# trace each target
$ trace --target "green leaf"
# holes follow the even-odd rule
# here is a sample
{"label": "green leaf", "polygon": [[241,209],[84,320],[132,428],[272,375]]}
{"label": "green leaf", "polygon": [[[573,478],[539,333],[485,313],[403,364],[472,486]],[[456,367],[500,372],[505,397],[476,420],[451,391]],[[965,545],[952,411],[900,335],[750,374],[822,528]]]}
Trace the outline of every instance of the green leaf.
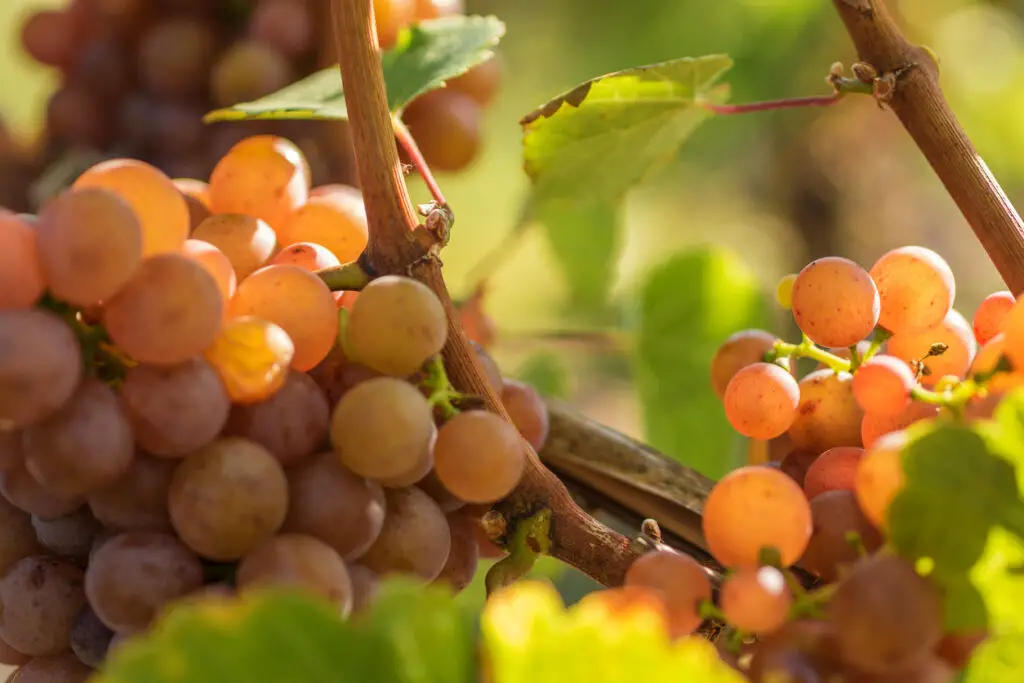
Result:
{"label": "green leaf", "polygon": [[330,683],[366,681],[377,683],[473,683],[476,679],[474,640],[465,615],[446,590],[401,581],[385,582],[370,614],[344,623],[334,609],[323,601],[287,591],[262,592],[234,600],[184,605],[174,609],[147,636],[135,639],[118,648],[95,683]]}
{"label": "green leaf", "polygon": [[[396,45],[382,54],[382,65],[390,110],[396,113],[420,94],[443,86],[446,81],[458,76],[492,56],[492,51],[504,33],[504,24],[493,16],[452,16],[419,23],[403,30],[399,36]],[[273,94],[252,102],[241,103],[209,113],[204,120],[208,123],[223,121],[273,119],[328,120],[347,119],[347,111],[340,73],[336,65],[316,73]]]}
{"label": "green leaf", "polygon": [[743,683],[746,679],[721,660],[712,644],[696,636],[670,642],[659,614],[646,604],[624,606],[606,603],[607,591],[585,597],[575,606],[567,610],[552,587],[544,583],[523,581],[495,594],[489,601],[482,618],[484,646],[492,683],[565,683],[569,681],[585,681],[589,683],[629,683],[638,679],[648,683],[677,683],[684,680],[705,683]]}
{"label": "green leaf", "polygon": [[557,398],[567,398],[570,392],[570,386],[572,382],[568,369],[565,364],[557,355],[547,352],[541,352],[530,357],[520,365],[515,375],[519,380],[533,386],[541,395]]}
{"label": "green leaf", "polygon": [[634,363],[647,440],[650,444],[709,477],[716,479],[745,462],[745,451],[736,447],[738,441],[711,387],[708,375],[708,363],[718,346],[731,334],[740,329],[765,327],[768,321],[766,297],[750,269],[732,252],[719,248],[706,248],[678,255],[650,273],[642,288],[639,302],[637,344]]}

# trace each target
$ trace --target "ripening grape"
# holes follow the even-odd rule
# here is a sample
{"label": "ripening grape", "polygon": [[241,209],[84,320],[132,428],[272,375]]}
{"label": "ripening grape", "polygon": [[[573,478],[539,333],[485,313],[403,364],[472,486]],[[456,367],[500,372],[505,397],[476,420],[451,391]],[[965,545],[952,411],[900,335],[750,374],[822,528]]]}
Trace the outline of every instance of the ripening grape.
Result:
{"label": "ripening grape", "polygon": [[273,265],[258,270],[240,283],[230,305],[230,315],[234,318],[251,315],[272,322],[281,327],[291,339],[295,349],[292,366],[295,370],[304,371],[311,369],[324,359],[334,345],[338,332],[336,305],[326,284],[315,275],[297,266]]}
{"label": "ripening grape", "polygon": [[165,605],[198,589],[203,584],[203,569],[199,558],[172,535],[162,533],[137,531],[120,534],[105,542],[91,557],[85,575],[85,590],[91,606],[101,621],[114,631],[129,632],[146,629]]}
{"label": "ripening grape", "polygon": [[870,553],[876,551],[882,544],[883,538],[861,509],[854,493],[849,490],[832,490],[813,497],[810,502],[813,524],[811,539],[800,561],[800,565],[819,576],[823,581],[832,582],[838,578],[840,568],[853,563],[860,558],[860,549]]}
{"label": "ripening grape", "polygon": [[0,491],[5,499],[24,512],[43,517],[55,517],[69,513],[81,506],[82,500],[78,498],[66,499],[51,493],[41,485],[21,462],[0,472]]}
{"label": "ripening grape", "polygon": [[66,67],[70,65],[74,56],[76,29],[74,19],[69,12],[56,10],[43,10],[34,12],[28,16],[21,28],[21,43],[27,53],[35,60],[47,66]]}
{"label": "ripening grape", "polygon": [[131,159],[115,159],[98,163],[80,176],[73,184],[73,189],[98,188],[109,190],[124,199],[135,213],[142,231],[142,251],[144,256],[177,251],[188,237],[190,222],[187,204],[171,179],[158,169],[144,162]]}
{"label": "ripening grape", "polygon": [[[909,363],[922,360],[928,371],[919,378],[924,386],[934,386],[942,377],[950,375],[962,378],[966,375],[976,352],[976,342],[971,327],[960,313],[951,309],[942,321],[936,326],[916,332],[897,334],[890,338],[887,345],[888,353]],[[939,355],[929,356],[929,351],[934,344],[944,344],[947,348]]]}
{"label": "ripening grape", "polygon": [[293,533],[284,533],[265,540],[244,556],[238,566],[236,580],[240,591],[270,587],[298,589],[328,600],[338,609],[342,616],[347,616],[352,607],[352,585],[344,562],[337,552],[325,543],[311,536]]}
{"label": "ripening grape", "polygon": [[796,447],[820,453],[830,448],[841,446],[861,446],[861,424],[864,413],[854,397],[852,390],[852,375],[844,372],[837,373],[830,370],[819,370],[806,375],[799,383],[800,398],[795,417],[788,431],[789,436]]}
{"label": "ripening grape", "polygon": [[[538,452],[543,448],[547,439],[549,428],[549,417],[546,404],[538,392],[530,385],[513,379],[501,380],[498,374],[500,393],[501,401],[509,415],[513,424],[523,438]],[[488,375],[494,384],[493,376],[489,370]]]}
{"label": "ripening grape", "polygon": [[894,555],[880,554],[860,560],[840,582],[827,607],[828,616],[835,625],[841,657],[849,664],[871,673],[884,674],[910,669],[925,659],[939,642],[942,634],[942,603],[937,592],[926,579],[918,575],[910,563]]}
{"label": "ripening grape", "polygon": [[103,308],[103,322],[112,340],[137,362],[159,364],[174,364],[202,354],[217,338],[224,315],[224,304],[216,279],[201,265],[182,254],[159,254],[146,259],[127,283]]}
{"label": "ripening grape", "polygon": [[712,587],[705,569],[695,559],[672,550],[665,549],[644,553],[631,564],[626,573],[625,587],[642,587],[655,590],[664,602],[668,616],[670,637],[679,638],[691,634],[699,627],[703,620],[700,614],[700,604],[712,597]]}
{"label": "ripening grape", "polygon": [[437,478],[436,474],[430,470],[421,480],[416,483],[416,486],[433,499],[442,511],[448,514],[465,507],[466,503],[455,496],[449,491],[444,486]]}
{"label": "ripening grape", "polygon": [[71,144],[98,147],[108,145],[114,129],[105,104],[99,94],[90,90],[83,84],[70,83],[61,88],[51,96],[47,104],[46,115],[46,128],[53,137]]}
{"label": "ripening grape", "polygon": [[730,625],[743,631],[757,635],[774,632],[786,622],[793,597],[782,572],[773,567],[766,567],[741,569],[727,576],[723,582],[719,596],[719,604],[723,614]]}
{"label": "ripening grape", "polygon": [[899,431],[884,435],[869,447],[858,468],[854,483],[854,491],[861,510],[877,529],[885,529],[888,508],[893,499],[904,488],[905,478],[902,462],[902,452],[907,443],[906,432]]}
{"label": "ripening grape", "polygon": [[238,280],[243,280],[256,270],[267,264],[277,248],[277,238],[273,230],[263,220],[242,214],[232,213],[221,213],[208,217],[193,231],[191,239],[209,243],[221,251],[227,258]]}
{"label": "ripening grape", "polygon": [[373,0],[373,8],[379,45],[381,49],[387,49],[393,46],[400,31],[411,23],[416,17],[416,0]]}
{"label": "ripening grape", "polygon": [[852,379],[852,392],[859,405],[863,410],[886,415],[897,415],[906,409],[911,401],[911,392],[916,383],[914,372],[906,362],[894,356],[884,355],[876,355],[858,367]]}
{"label": "ripening grape", "polygon": [[907,246],[892,250],[882,255],[869,271],[878,289],[881,305],[878,323],[894,334],[919,332],[938,325],[951,309],[955,295],[955,281],[952,271],[944,259],[932,250],[917,246]]}
{"label": "ripening grape", "polygon": [[776,301],[781,307],[787,310],[791,310],[793,306],[793,292],[798,274],[792,273],[784,276],[779,280],[776,286]]}
{"label": "ripening grape", "polygon": [[840,489],[852,490],[857,469],[865,453],[864,449],[857,447],[835,447],[824,452],[811,464],[806,473],[803,487],[808,499],[811,500],[825,491]]}
{"label": "ripening grape", "polygon": [[710,363],[710,373],[712,388],[720,399],[724,397],[727,386],[734,375],[745,366],[764,361],[766,353],[770,351],[778,340],[776,336],[762,330],[752,329],[733,333],[716,351]]}
{"label": "ripening grape", "polygon": [[341,465],[334,453],[324,453],[305,460],[287,471],[289,491],[287,515],[281,531],[307,534],[321,540],[333,548],[347,561],[358,559],[376,540],[384,523],[385,509],[384,493],[379,484],[354,474]]}
{"label": "ripening grape", "polygon": [[294,79],[292,66],[282,54],[268,44],[248,40],[236,42],[220,55],[210,74],[210,88],[214,101],[221,106],[228,106],[242,102],[249,102],[274,93],[291,83]]}
{"label": "ripening grape", "polygon": [[47,286],[39,259],[37,239],[38,230],[17,216],[0,209],[0,310],[9,309],[24,309],[32,307],[42,296]]}
{"label": "ripening grape", "polygon": [[261,401],[275,393],[284,383],[294,355],[294,345],[286,332],[274,323],[252,316],[243,316],[227,321],[213,345],[206,350],[205,357],[218,372],[232,402],[243,403]]}
{"label": "ripening grape", "polygon": [[12,683],[85,683],[93,677],[94,670],[79,661],[72,652],[55,655],[35,658],[18,668],[8,680]]}
{"label": "ripening grape", "polygon": [[327,398],[311,377],[305,374],[292,371],[288,376],[281,388],[270,397],[260,402],[236,405],[232,409],[224,431],[225,435],[241,436],[264,446],[286,467],[293,466],[312,454],[327,441],[330,423],[330,414]]}
{"label": "ripening grape", "polygon": [[475,518],[465,513],[456,512],[447,515],[451,536],[450,552],[446,562],[435,582],[447,585],[457,594],[469,585],[476,573],[479,556],[476,532],[478,523]]}
{"label": "ripening grape", "polygon": [[[500,396],[504,390],[504,381],[497,364],[484,347],[471,339],[470,343],[483,368],[485,375],[494,389]],[[539,429],[540,424],[535,426],[533,433],[539,436],[543,431],[543,438],[539,439],[541,443],[546,439],[548,428],[548,415],[545,407],[543,430]],[[516,426],[521,431],[532,431],[526,427],[525,419],[522,426]],[[523,386],[528,387],[527,394],[536,393],[536,390],[524,383]],[[517,403],[518,399],[513,398],[511,403]],[[534,400],[530,399],[525,403],[532,404]],[[506,410],[511,411],[506,403]],[[518,389],[513,389],[513,395]],[[530,437],[524,436],[529,441]],[[516,422],[515,416],[512,422]]]}
{"label": "ripening grape", "polygon": [[288,215],[307,202],[310,185],[310,179],[305,159],[297,146],[282,138],[271,136],[254,136],[237,143],[218,163],[210,178],[211,207],[214,213],[238,213],[260,219],[273,228],[283,225]]}
{"label": "ripening grape", "polygon": [[782,368],[774,364],[759,362],[740,369],[729,382],[723,400],[725,414],[733,428],[744,436],[760,439],[770,439],[785,433],[794,422],[800,397],[800,388],[792,375]]}
{"label": "ripening grape", "polygon": [[349,315],[347,348],[356,360],[383,373],[398,377],[405,377],[415,372],[432,356],[441,351],[447,339],[447,318],[443,307],[437,297],[426,285],[410,278],[398,276],[385,276],[373,280],[362,290]]}
{"label": "ripening grape", "polygon": [[352,586],[352,614],[359,614],[368,608],[372,603],[378,587],[378,578],[375,572],[360,564],[348,564],[347,568]]}
{"label": "ripening grape", "polygon": [[46,556],[34,556],[22,559],[10,567],[0,578],[0,600],[4,608],[0,614],[0,634],[5,642],[20,652],[37,657],[57,654],[69,648],[71,630],[78,612],[85,603],[86,597],[83,588],[83,571],[70,561]]}
{"label": "ripening grape", "polygon": [[522,439],[514,426],[496,414],[481,410],[461,412],[449,420],[439,429],[434,447],[435,473],[442,484],[458,498],[469,503],[490,503],[501,499],[514,489],[522,475],[526,460]]}
{"label": "ripening grape", "polygon": [[82,365],[80,348],[74,333],[58,316],[44,310],[12,310],[0,312],[0,378],[0,428],[6,429],[23,426],[36,422],[57,410],[71,397],[82,375]]}
{"label": "ripening grape", "polygon": [[815,343],[828,347],[842,347],[851,346],[870,335],[879,319],[880,304],[878,291],[870,275],[860,266],[851,260],[840,257],[826,257],[810,262],[797,276],[792,293],[792,310],[797,325]]}
{"label": "ripening grape", "polygon": [[99,668],[103,665],[114,632],[100,620],[93,609],[87,604],[79,612],[71,632],[71,649],[79,661],[90,667]]}
{"label": "ripening grape", "polygon": [[135,365],[126,372],[121,390],[125,410],[131,422],[136,442],[150,454],[168,457],[180,457],[212,441],[221,431],[227,421],[230,408],[230,400],[217,372],[210,363],[200,357],[170,366]]}
{"label": "ripening grape", "polygon": [[314,18],[310,7],[305,3],[292,0],[262,0],[254,6],[248,22],[248,35],[255,40],[269,45],[290,59],[296,59],[306,56],[314,46]]}
{"label": "ripening grape", "polygon": [[299,267],[311,272],[341,265],[337,257],[325,247],[309,242],[299,242],[291,244],[280,251],[269,261],[269,265],[291,265]]}
{"label": "ripening grape", "polygon": [[492,101],[500,86],[502,73],[502,62],[499,54],[494,54],[487,60],[473,67],[463,74],[447,82],[447,88],[465,94],[482,106],[486,106]]}
{"label": "ripening grape", "polygon": [[183,246],[182,253],[204,267],[214,279],[225,303],[224,311],[228,310],[226,304],[234,294],[237,286],[236,274],[230,260],[222,251],[209,242],[196,239],[188,239]]}
{"label": "ripening grape", "polygon": [[133,459],[129,468],[120,478],[108,486],[90,493],[88,497],[88,503],[93,515],[106,527],[118,531],[170,531],[172,527],[167,506],[167,498],[177,461],[138,453]]}
{"label": "ripening grape", "polygon": [[32,657],[18,651],[0,638],[0,664],[12,667],[18,667],[32,660]]}
{"label": "ripening grape", "polygon": [[1007,314],[1004,320],[1002,329],[1006,340],[1006,353],[1015,368],[1024,369],[1024,296],[1022,296]]}
{"label": "ripening grape", "polygon": [[45,489],[62,498],[75,499],[114,481],[129,468],[135,450],[131,426],[116,392],[104,383],[90,378],[83,382],[69,401],[59,410],[23,433],[22,444],[26,468]]}
{"label": "ripening grape", "polygon": [[26,557],[45,554],[45,550],[39,543],[29,514],[18,508],[4,496],[0,496],[0,575],[16,562]]}
{"label": "ripening grape", "polygon": [[386,508],[384,525],[377,539],[360,559],[360,563],[382,576],[396,573],[407,574],[427,582],[433,581],[439,576],[447,561],[451,544],[451,533],[445,516],[430,497],[414,486],[403,489],[389,489],[385,490]]}
{"label": "ripening grape", "polygon": [[386,488],[403,488],[414,485],[418,485],[428,474],[432,473],[435,462],[433,449],[428,449],[420,453],[416,461],[409,470],[393,477],[376,478],[377,482]]}
{"label": "ripening grape", "polygon": [[403,119],[414,138],[424,158],[434,171],[455,172],[465,169],[477,156],[481,146],[481,123],[483,118],[481,105],[470,96],[449,88],[444,88],[425,93],[411,102],[403,114]]}
{"label": "ripening grape", "polygon": [[721,479],[712,489],[705,504],[702,526],[709,550],[719,562],[730,568],[755,568],[761,564],[762,549],[772,548],[778,552],[783,567],[787,567],[796,562],[805,550],[811,534],[811,513],[808,502],[803,492],[789,476],[777,470],[759,466],[748,466],[734,470]]}
{"label": "ripening grape", "polygon": [[334,409],[331,425],[331,442],[342,464],[357,474],[376,479],[400,477],[412,470],[421,462],[423,453],[432,449],[437,433],[431,408],[419,389],[406,382],[388,377],[381,377],[362,382],[348,391]]}
{"label": "ripening grape", "polygon": [[785,455],[779,464],[780,470],[792,478],[799,486],[803,487],[807,472],[819,455],[816,451],[800,449],[794,449]]}
{"label": "ripening grape", "polygon": [[289,245],[301,242],[310,242],[324,247],[342,263],[355,261],[368,244],[368,229],[364,206],[361,195],[336,192],[312,198],[290,213],[274,227],[281,245]]}
{"label": "ripening grape", "polygon": [[340,345],[336,345],[324,360],[308,373],[324,392],[332,409],[336,406],[342,397],[350,390],[362,382],[382,376],[379,372],[357,363],[349,361]]}
{"label": "ripening grape", "polygon": [[185,98],[203,93],[216,55],[217,39],[213,25],[196,17],[172,16],[154,24],[140,37],[137,62],[140,79],[147,90],[157,95],[170,98]]}
{"label": "ripening grape", "polygon": [[[210,203],[209,184],[201,180],[190,178],[177,178],[172,181],[180,192],[188,197],[196,200],[197,204],[206,210],[206,216],[210,215],[209,212]],[[192,228],[194,229],[199,223],[193,221]]]}
{"label": "ripening grape", "polygon": [[284,521],[288,504],[288,483],[281,465],[271,453],[256,443],[237,437],[225,437],[211,443],[186,457],[175,471],[169,491],[168,506],[173,525],[178,535],[186,545],[205,558],[223,561],[238,559],[278,530]]}
{"label": "ripening grape", "polygon": [[882,436],[889,433],[904,429],[917,422],[935,417],[938,413],[938,406],[914,400],[906,409],[896,416],[878,414],[871,412],[865,413],[862,421],[861,432],[863,447],[869,449]]}
{"label": "ripening grape", "polygon": [[987,296],[978,306],[973,317],[972,326],[977,343],[983,345],[1000,333],[1003,321],[1017,300],[1009,291],[999,291]]}
{"label": "ripening grape", "polygon": [[82,561],[87,559],[93,544],[102,527],[92,514],[86,505],[73,512],[62,516],[52,518],[32,517],[32,524],[40,544],[53,554],[70,559]]}

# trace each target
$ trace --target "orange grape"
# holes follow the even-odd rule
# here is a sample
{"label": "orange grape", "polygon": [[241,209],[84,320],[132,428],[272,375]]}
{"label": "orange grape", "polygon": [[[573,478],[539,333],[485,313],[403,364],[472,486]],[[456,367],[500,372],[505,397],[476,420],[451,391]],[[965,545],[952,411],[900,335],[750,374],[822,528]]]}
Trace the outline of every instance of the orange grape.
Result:
{"label": "orange grape", "polygon": [[989,295],[981,302],[975,312],[972,324],[975,337],[979,345],[984,345],[1001,331],[1003,321],[1016,301],[1013,295],[1008,291],[1000,291]]}
{"label": "orange grape", "polygon": [[838,447],[827,450],[823,453],[811,464],[806,473],[803,486],[806,496],[810,500],[827,491],[833,490],[852,489],[857,469],[865,453],[864,449],[857,447]]}
{"label": "orange grape", "polygon": [[487,60],[473,67],[463,74],[447,82],[447,88],[467,95],[482,106],[486,106],[492,101],[500,86],[502,73],[502,64],[500,56],[495,53]]}
{"label": "orange grape", "polygon": [[272,265],[258,270],[240,283],[230,305],[231,317],[251,315],[273,322],[287,332],[295,347],[292,368],[301,371],[312,369],[329,353],[337,337],[338,329],[336,304],[326,284],[315,275],[297,266],[285,265]]}
{"label": "orange grape", "polygon": [[[893,335],[887,345],[888,353],[909,363],[923,359],[923,364],[929,371],[919,379],[924,386],[933,386],[943,377],[950,375],[962,378],[966,375],[976,352],[976,343],[971,327],[960,313],[951,309],[938,325],[924,330]],[[938,356],[927,356],[933,345],[942,343],[946,346],[945,351]]]}
{"label": "orange grape", "polygon": [[735,333],[725,340],[712,357],[710,368],[710,376],[713,390],[720,399],[724,397],[726,389],[731,379],[740,369],[754,363],[763,362],[766,353],[770,351],[779,338],[765,331],[756,329],[748,329]]}
{"label": "orange grape", "polygon": [[938,412],[938,406],[918,401],[912,401],[899,415],[888,415],[868,412],[864,414],[861,426],[861,439],[864,448],[870,448],[882,436],[889,433],[904,429],[919,421],[935,417]]}
{"label": "orange grape", "polygon": [[322,269],[341,265],[339,259],[330,251],[321,245],[308,242],[291,243],[270,260],[270,265],[293,265],[312,272]]}
{"label": "orange grape", "polygon": [[483,114],[480,104],[464,93],[446,88],[432,91],[418,97],[410,103],[402,117],[419,147],[425,159],[435,171],[457,172],[465,168],[476,158],[481,146],[481,125]]}
{"label": "orange grape", "polygon": [[210,178],[211,207],[214,213],[240,213],[263,220],[273,228],[281,226],[289,214],[306,202],[311,184],[307,163],[300,149],[293,143],[280,137],[261,135],[245,139],[238,143],[219,161]]}
{"label": "orange grape", "polygon": [[871,333],[879,319],[880,304],[878,291],[870,275],[860,266],[851,260],[840,257],[825,257],[811,262],[801,270],[794,283],[792,294],[792,310],[797,325],[815,343],[828,347],[845,347],[854,345]]}
{"label": "orange grape", "polygon": [[517,486],[525,466],[525,451],[521,436],[513,425],[496,414],[479,409],[459,413],[448,421],[438,430],[434,451],[436,477],[457,498],[470,503],[491,503],[501,499]]}
{"label": "orange grape", "polygon": [[188,178],[180,178],[172,180],[179,191],[187,196],[195,199],[203,206],[209,210],[210,206],[210,199],[209,184],[201,180]]}
{"label": "orange grape", "polygon": [[379,45],[381,49],[385,50],[393,46],[401,29],[412,23],[415,18],[416,6],[416,0],[373,0],[373,8]]}
{"label": "orange grape", "polygon": [[955,295],[955,281],[952,271],[944,259],[932,250],[917,246],[907,246],[884,253],[869,271],[878,289],[881,305],[879,324],[894,334],[919,332],[939,324],[951,309]]}
{"label": "orange grape", "polygon": [[733,428],[744,436],[760,439],[770,439],[785,433],[793,423],[800,398],[800,388],[791,374],[777,365],[762,362],[750,365],[738,371],[729,383],[724,396],[725,414]]}
{"label": "orange grape", "polygon": [[819,453],[836,446],[861,446],[861,423],[864,412],[852,394],[852,377],[848,372],[837,373],[830,370],[816,370],[799,381],[800,399],[795,419],[787,432],[795,447]]}
{"label": "orange grape", "polygon": [[208,242],[195,239],[188,239],[183,246],[182,253],[204,267],[215,280],[225,303],[226,312],[226,304],[234,294],[237,286],[237,281],[235,272],[230,261],[224,253]]}
{"label": "orange grape", "polygon": [[368,231],[365,209],[361,196],[335,192],[311,198],[274,226],[281,245],[289,245],[301,242],[311,242],[327,249],[342,263],[354,261],[358,258],[368,243]]}
{"label": "orange grape", "polygon": [[232,401],[236,403],[251,403],[265,400],[283,386],[294,355],[294,346],[287,332],[274,323],[252,316],[245,316],[227,320],[218,338],[205,352],[205,357],[218,372]]}
{"label": "orange grape", "polygon": [[41,297],[46,289],[43,273],[39,260],[37,242],[37,230],[16,215],[0,209],[0,309],[23,309],[32,307]]}
{"label": "orange grape", "polygon": [[776,567],[742,568],[726,577],[720,590],[719,601],[722,612],[729,624],[738,629],[756,635],[772,633],[786,623],[793,596],[787,585],[785,576]]}
{"label": "orange grape", "polygon": [[1006,353],[1015,367],[1024,371],[1024,297],[1022,295],[1007,314],[1003,323],[1003,331],[1006,341]]}
{"label": "orange grape", "polygon": [[873,357],[856,369],[852,382],[852,392],[858,403],[864,410],[887,415],[896,415],[906,409],[911,400],[911,392],[916,383],[914,373],[906,362],[893,356],[878,355]]}
{"label": "orange grape", "polygon": [[797,561],[807,546],[812,531],[810,506],[803,491],[789,476],[778,470],[762,466],[746,466],[730,472],[713,487],[705,502],[702,526],[709,550],[718,561],[732,569],[760,567],[762,550],[772,548],[778,553],[782,566],[788,567]]}
{"label": "orange grape", "polygon": [[711,599],[712,589],[707,573],[697,561],[688,556],[672,550],[665,549],[644,553],[633,562],[626,572],[625,586],[653,589],[664,602],[669,620],[669,635],[673,638],[679,638],[693,633],[703,621],[700,611],[701,602]]}
{"label": "orange grape", "polygon": [[854,492],[861,509],[869,520],[879,529],[884,528],[890,503],[902,489],[905,483],[905,477],[902,464],[902,452],[908,441],[906,433],[902,431],[895,431],[880,437],[867,451],[857,467],[854,482]]}
{"label": "orange grape", "polygon": [[144,162],[132,159],[114,159],[99,163],[88,170],[74,182],[73,188],[100,188],[108,190],[118,195],[127,202],[136,215],[142,231],[142,251],[144,256],[178,251],[188,236],[191,225],[187,203],[171,179],[158,169]]}
{"label": "orange grape", "polygon": [[334,291],[332,294],[338,308],[351,312],[355,302],[358,297],[359,293],[358,291]]}
{"label": "orange grape", "polygon": [[167,364],[182,362],[200,354],[213,343],[219,333],[224,313],[224,302],[215,278],[201,265],[181,254],[158,254],[145,260],[131,279],[104,307],[103,320],[111,339],[135,360],[146,363]]}
{"label": "orange grape", "polygon": [[267,263],[274,253],[278,245],[277,238],[274,232],[267,223],[259,219],[241,214],[221,213],[208,218],[195,229],[192,235],[192,239],[206,242],[216,247],[227,257],[238,279],[243,280],[253,272]]}

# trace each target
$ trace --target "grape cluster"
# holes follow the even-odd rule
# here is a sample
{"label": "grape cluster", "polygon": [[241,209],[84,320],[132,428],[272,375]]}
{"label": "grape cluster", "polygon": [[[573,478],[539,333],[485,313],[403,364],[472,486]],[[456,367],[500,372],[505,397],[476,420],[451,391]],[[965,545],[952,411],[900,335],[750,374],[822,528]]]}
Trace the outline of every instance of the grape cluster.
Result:
{"label": "grape cluster", "polygon": [[[755,441],[770,441],[771,462],[746,466],[729,473],[712,488],[703,510],[703,533],[709,550],[728,571],[715,604],[709,579],[695,560],[663,548],[644,554],[630,567],[625,584],[654,590],[661,597],[673,636],[693,632],[705,617],[717,618],[733,629],[721,645],[721,655],[755,683],[775,681],[874,683],[941,683],[952,681],[986,633],[944,630],[940,589],[905,560],[884,549],[888,506],[905,484],[900,455],[908,441],[906,428],[949,411],[967,420],[987,419],[1003,394],[1024,384],[1024,301],[1005,291],[992,294],[979,305],[971,322],[953,308],[956,284],[948,264],[935,252],[915,246],[888,251],[868,270],[843,257],[820,258],[778,284],[778,300],[791,311],[805,339],[790,345],[763,330],[743,330],[727,338],[711,360],[711,382],[734,429]],[[789,568],[796,564],[820,578],[824,587],[808,592],[799,587]],[[819,367],[798,380],[794,360],[803,357],[819,360]]]}
{"label": "grape cluster", "polygon": [[547,437],[547,412],[535,389],[502,376],[482,346],[477,353],[516,424],[472,407],[480,403],[449,385],[439,354],[446,342],[448,322],[442,304],[425,284],[400,276],[380,276],[359,292],[331,292],[314,270],[356,258],[368,241],[359,191],[338,185],[311,188],[309,167],[297,146],[281,137],[255,136],[237,143],[217,164],[209,180],[176,181],[139,159],[115,159],[96,164],[34,216],[0,210],[0,561],[0,663],[22,666],[18,681],[79,681],[102,663],[110,646],[142,632],[179,600],[214,599],[273,585],[302,588],[333,602],[344,615],[369,603],[378,577],[397,573],[462,589],[473,577],[480,553],[495,551],[480,530],[479,515],[516,486],[525,466],[524,438],[539,449]]}
{"label": "grape cluster", "polygon": [[[315,184],[356,182],[346,124],[334,122],[288,121],[203,125],[202,116],[212,109],[264,97],[334,61],[327,4],[310,0],[258,0],[251,3],[217,0],[72,0],[66,8],[42,10],[28,17],[22,31],[22,45],[34,60],[61,70],[61,84],[47,104],[47,164],[69,149],[89,148],[111,156],[146,160],[172,177],[205,178],[222,155],[237,142],[255,131],[294,139],[307,157]],[[500,67],[493,59],[453,81],[449,89],[424,96],[410,106],[405,117],[426,158],[440,170],[459,170],[470,162],[479,150],[481,109],[492,97],[498,84]],[[400,29],[414,22],[462,12],[462,3],[448,0],[376,0],[375,5],[381,47],[391,47]]]}

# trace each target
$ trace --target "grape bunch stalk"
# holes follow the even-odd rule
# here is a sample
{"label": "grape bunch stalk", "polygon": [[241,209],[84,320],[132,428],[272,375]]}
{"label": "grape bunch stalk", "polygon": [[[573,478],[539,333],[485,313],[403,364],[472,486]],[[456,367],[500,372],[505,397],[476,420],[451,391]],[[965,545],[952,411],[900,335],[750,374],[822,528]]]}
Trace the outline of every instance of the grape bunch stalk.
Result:
{"label": "grape bunch stalk", "polygon": [[143,160],[124,158],[99,162],[34,216],[0,210],[0,513],[5,531],[0,546],[0,663],[19,666],[14,680],[29,683],[84,681],[122,642],[138,637],[174,606],[198,600],[225,600],[269,587],[291,587],[330,601],[343,617],[371,605],[378,579],[396,574],[461,590],[471,581],[481,555],[502,555],[481,530],[480,515],[517,486],[526,464],[522,439],[541,449],[548,434],[546,406],[532,386],[503,378],[484,347],[475,347],[493,388],[507,404],[513,423],[478,408],[479,400],[453,389],[440,356],[449,332],[444,307],[427,286],[404,276],[381,276],[358,290],[332,292],[316,272],[357,258],[368,243],[362,196],[353,187],[312,186],[309,165],[298,146],[283,138],[258,134],[234,145],[206,179],[175,180]]}

